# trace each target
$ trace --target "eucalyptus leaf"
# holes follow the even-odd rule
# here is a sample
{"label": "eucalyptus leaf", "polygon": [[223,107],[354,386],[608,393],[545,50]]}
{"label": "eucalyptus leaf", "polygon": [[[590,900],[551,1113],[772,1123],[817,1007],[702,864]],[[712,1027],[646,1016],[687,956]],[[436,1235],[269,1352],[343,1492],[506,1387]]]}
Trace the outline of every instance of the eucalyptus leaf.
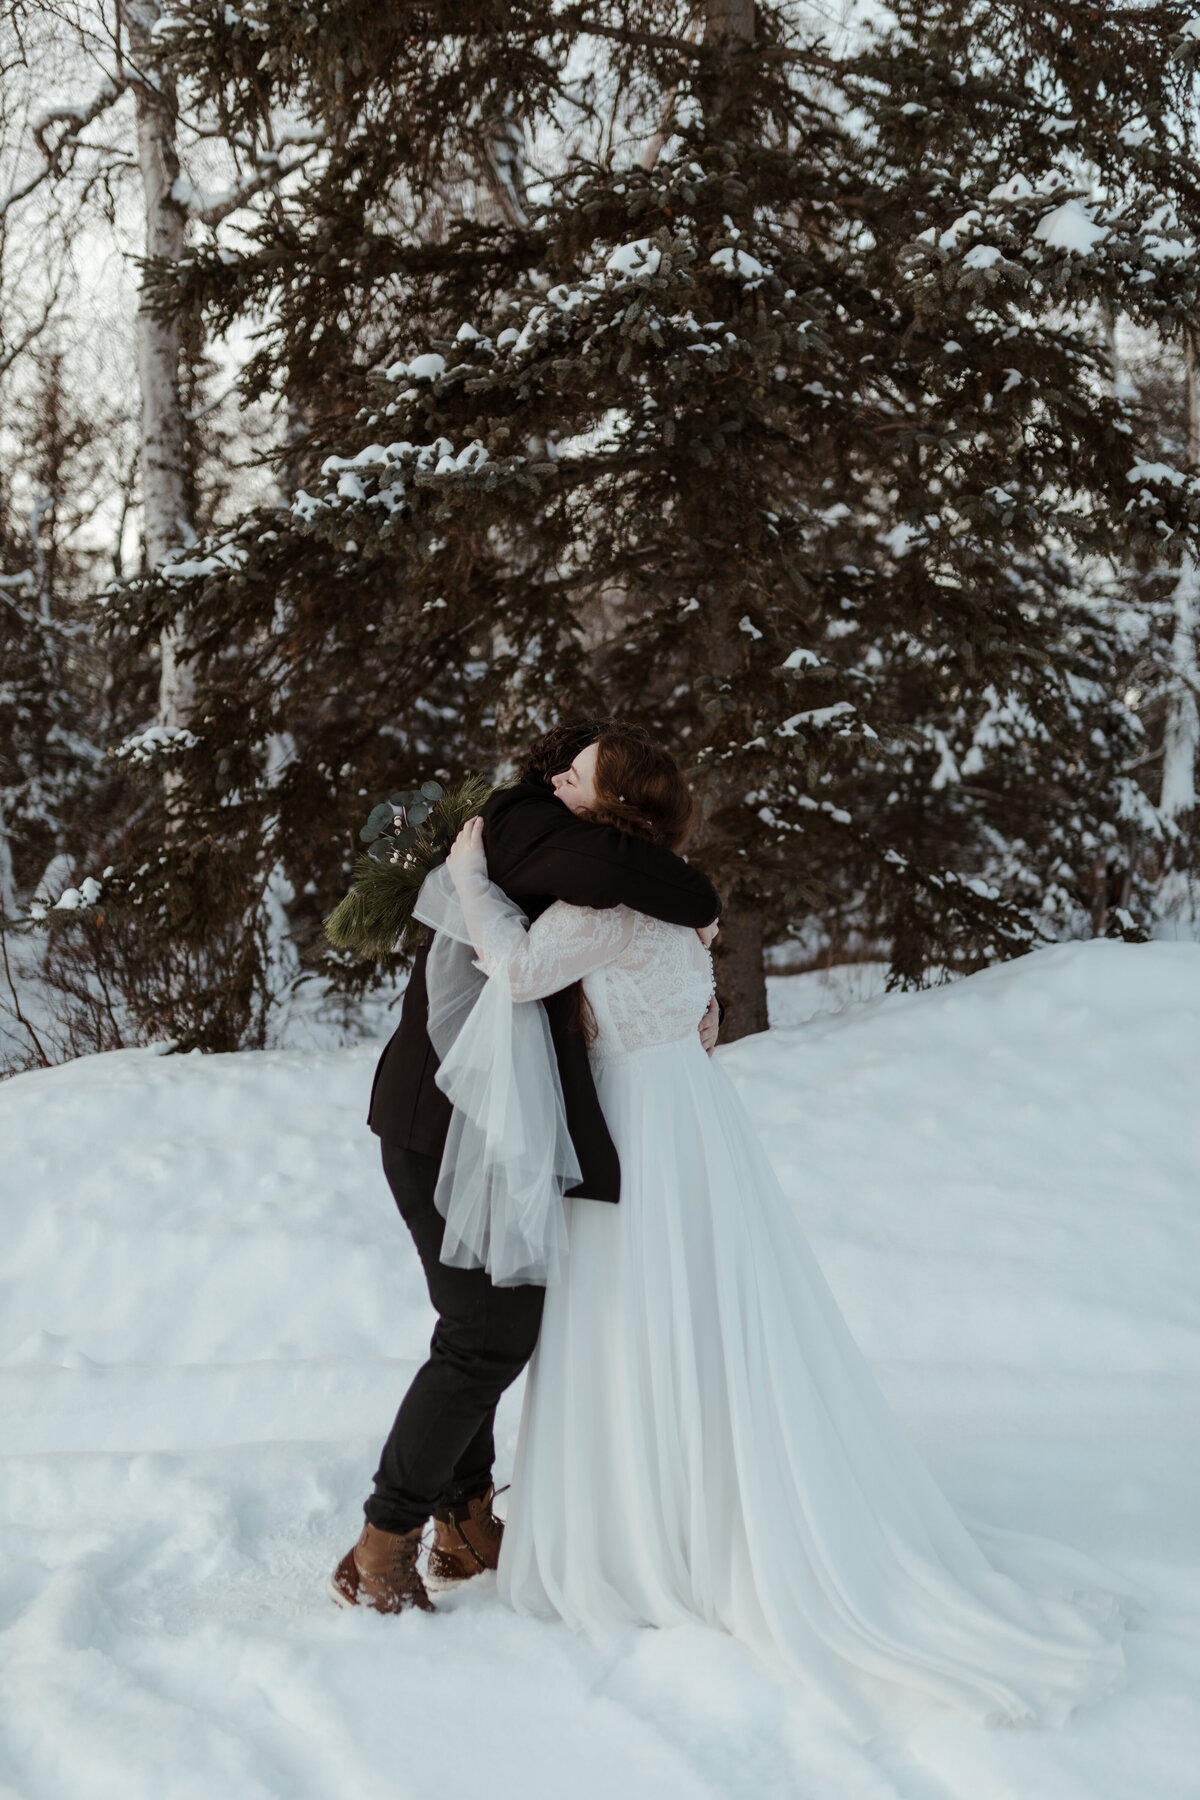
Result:
{"label": "eucalyptus leaf", "polygon": [[397,840],[389,835],[385,835],[376,839],[370,846],[368,852],[369,857],[376,861],[388,861],[397,849]]}
{"label": "eucalyptus leaf", "polygon": [[422,783],[420,791],[424,798],[432,803],[442,798],[445,791],[442,785],[435,780],[429,780]]}
{"label": "eucalyptus leaf", "polygon": [[407,820],[412,825],[419,825],[424,823],[429,817],[432,809],[429,802],[418,798],[407,810]]}
{"label": "eucalyptus leaf", "polygon": [[390,828],[393,816],[393,810],[390,803],[380,803],[373,808],[364,827],[360,833],[361,841],[368,842]]}

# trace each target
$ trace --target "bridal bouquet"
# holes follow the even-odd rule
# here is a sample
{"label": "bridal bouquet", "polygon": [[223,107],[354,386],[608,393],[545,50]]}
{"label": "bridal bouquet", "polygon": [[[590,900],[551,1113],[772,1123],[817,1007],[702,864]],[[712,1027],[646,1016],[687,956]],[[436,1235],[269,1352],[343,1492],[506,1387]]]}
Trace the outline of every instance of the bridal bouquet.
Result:
{"label": "bridal bouquet", "polygon": [[394,953],[411,953],[423,940],[427,928],[412,916],[416,898],[428,873],[443,861],[461,826],[479,810],[493,789],[482,776],[472,776],[447,789],[435,781],[424,781],[418,789],[399,792],[374,806],[359,836],[369,849],[357,861],[353,885],[325,921],[325,934],[334,947],[354,951],[362,959],[379,960]]}

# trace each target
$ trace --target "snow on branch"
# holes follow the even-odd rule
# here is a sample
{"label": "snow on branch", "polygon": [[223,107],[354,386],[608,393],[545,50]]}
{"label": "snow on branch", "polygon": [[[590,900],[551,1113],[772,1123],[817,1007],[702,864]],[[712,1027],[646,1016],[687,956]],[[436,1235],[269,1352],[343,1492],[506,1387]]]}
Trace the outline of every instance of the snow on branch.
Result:
{"label": "snow on branch", "polygon": [[[82,132],[120,98],[127,85],[125,80],[106,76],[93,100],[86,106],[62,106],[44,111],[31,121],[31,131],[43,159],[43,166],[23,184],[0,198],[0,221],[4,218],[10,208],[31,193],[45,181],[64,172],[64,159],[69,152],[79,148]],[[56,137],[50,138],[51,128],[56,124],[65,127]]]}
{"label": "snow on branch", "polygon": [[153,725],[131,735],[112,752],[114,758],[147,767],[158,764],[167,756],[188,751],[197,747],[201,740],[189,730],[183,727],[164,725]]}
{"label": "snow on branch", "polygon": [[857,729],[856,734],[874,738],[877,734],[867,725],[856,718],[857,709],[852,702],[840,701],[828,706],[795,714],[776,728],[775,736],[787,738],[795,737],[800,727],[823,729],[839,721],[836,735],[851,735],[851,720]]}
{"label": "snow on branch", "polygon": [[211,227],[215,226],[257,194],[280,185],[287,177],[310,161],[324,142],[324,133],[313,131],[289,133],[281,142],[284,146],[303,144],[308,145],[301,153],[284,162],[279,150],[260,150],[256,154],[254,171],[231,187],[216,193],[204,193],[183,176],[176,178],[171,190],[171,198],[197,221]]}

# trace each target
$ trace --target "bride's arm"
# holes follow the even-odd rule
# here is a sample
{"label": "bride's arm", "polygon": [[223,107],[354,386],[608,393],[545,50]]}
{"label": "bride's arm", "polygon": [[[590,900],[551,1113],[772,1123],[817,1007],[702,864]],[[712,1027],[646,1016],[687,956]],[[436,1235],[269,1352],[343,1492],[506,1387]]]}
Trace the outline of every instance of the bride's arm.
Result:
{"label": "bride's arm", "polygon": [[489,974],[504,969],[515,1001],[533,1001],[565,989],[586,974],[614,959],[630,943],[634,918],[627,908],[592,909],[556,902],[529,928],[512,915],[512,906],[488,878],[481,819],[473,819],[460,832],[447,863],[479,961]]}

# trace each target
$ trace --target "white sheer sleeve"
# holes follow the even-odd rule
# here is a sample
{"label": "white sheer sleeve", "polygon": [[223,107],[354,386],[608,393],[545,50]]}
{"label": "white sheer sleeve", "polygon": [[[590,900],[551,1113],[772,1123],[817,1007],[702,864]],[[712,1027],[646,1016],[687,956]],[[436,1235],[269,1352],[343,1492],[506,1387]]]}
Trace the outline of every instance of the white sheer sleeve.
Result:
{"label": "white sheer sleeve", "polygon": [[[612,930],[585,950],[582,940],[596,937],[579,920],[531,933],[521,909],[487,881],[485,868],[468,882],[442,864],[426,878],[413,912],[436,931],[426,966],[429,1035],[440,1059],[436,1083],[452,1102],[453,1110],[434,1198],[446,1221],[441,1257],[450,1267],[485,1268],[496,1285],[549,1281],[562,1269],[567,1241],[563,1195],[579,1182],[581,1173],[567,1125],[558,1067],[545,1010],[534,995],[553,992],[615,954]],[[467,888],[473,922],[469,925],[460,887]]]}
{"label": "white sheer sleeve", "polygon": [[471,939],[484,971],[489,975],[503,973],[515,1002],[530,1002],[564,990],[590,972],[615,959],[629,946],[635,926],[634,914],[626,906],[596,910],[557,901],[530,927],[515,913],[511,902],[488,879],[485,866],[467,866],[455,883]]}

